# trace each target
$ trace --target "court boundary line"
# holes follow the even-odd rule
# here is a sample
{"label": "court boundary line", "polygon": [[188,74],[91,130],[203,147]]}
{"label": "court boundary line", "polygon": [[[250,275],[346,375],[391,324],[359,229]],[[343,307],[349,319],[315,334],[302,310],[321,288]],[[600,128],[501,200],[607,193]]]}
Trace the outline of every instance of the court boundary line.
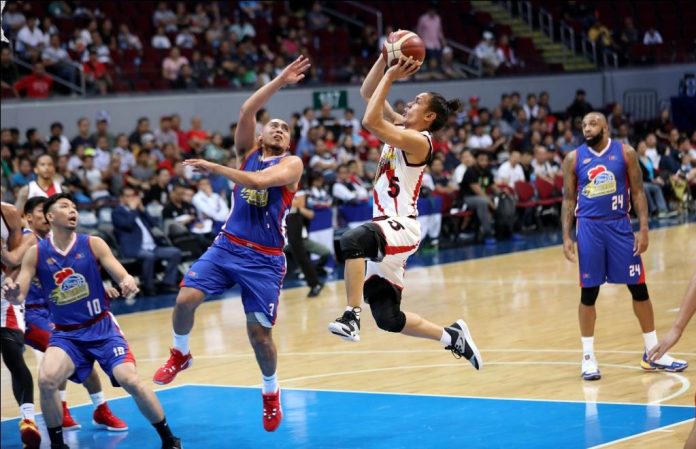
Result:
{"label": "court boundary line", "polygon": [[654,429],[629,436],[598,445],[592,446],[587,449],[598,449],[608,447],[615,444],[626,441],[643,436],[656,432],[661,431],[687,423],[696,420],[696,418],[689,418],[689,419],[679,422],[671,424]]}

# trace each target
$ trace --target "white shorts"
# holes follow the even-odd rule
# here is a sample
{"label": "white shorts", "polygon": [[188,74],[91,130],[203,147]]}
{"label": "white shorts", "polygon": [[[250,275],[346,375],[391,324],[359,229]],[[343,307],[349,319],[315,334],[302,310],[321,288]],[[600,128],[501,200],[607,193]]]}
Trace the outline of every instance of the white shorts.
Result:
{"label": "white shorts", "polygon": [[420,224],[417,219],[405,217],[394,217],[372,222],[378,225],[386,242],[384,258],[379,262],[367,261],[366,280],[375,275],[380,276],[399,288],[403,290],[405,268],[406,262],[409,256],[417,251],[421,238]]}

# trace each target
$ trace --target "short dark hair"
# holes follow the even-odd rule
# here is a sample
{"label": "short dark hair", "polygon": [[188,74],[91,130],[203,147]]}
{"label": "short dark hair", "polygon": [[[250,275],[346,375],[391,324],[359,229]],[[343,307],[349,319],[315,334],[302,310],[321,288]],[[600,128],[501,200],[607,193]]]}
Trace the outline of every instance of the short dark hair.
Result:
{"label": "short dark hair", "polygon": [[47,197],[37,196],[28,199],[24,205],[23,212],[25,216],[33,212],[34,209],[38,206],[46,203]]}
{"label": "short dark hair", "polygon": [[62,199],[67,199],[75,204],[75,202],[71,195],[67,193],[58,193],[60,194],[55,194],[50,197],[45,201],[44,206],[44,215],[47,221],[48,221],[47,215],[50,210],[55,203]]}
{"label": "short dark hair", "polygon": [[54,122],[50,125],[50,129],[53,130],[54,128],[58,128],[62,130],[63,130],[63,126],[61,122]]}
{"label": "short dark hair", "polygon": [[26,135],[26,139],[29,140],[32,138],[37,131],[37,129],[35,128],[28,128],[25,134]]}
{"label": "short dark hair", "polygon": [[125,195],[126,190],[131,190],[137,193],[137,190],[133,187],[129,185],[125,185],[119,189],[119,197],[121,197]]}
{"label": "short dark hair", "polygon": [[56,136],[52,136],[48,141],[49,145],[55,142],[61,142],[61,140],[60,138]]}

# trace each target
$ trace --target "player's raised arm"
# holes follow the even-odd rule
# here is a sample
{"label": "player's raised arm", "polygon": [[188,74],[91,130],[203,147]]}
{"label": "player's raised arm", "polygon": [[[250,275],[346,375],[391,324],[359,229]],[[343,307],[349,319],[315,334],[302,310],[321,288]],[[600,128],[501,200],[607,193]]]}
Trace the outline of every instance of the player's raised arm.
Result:
{"label": "player's raised arm", "polygon": [[17,209],[13,205],[6,203],[2,203],[2,218],[6,221],[9,233],[7,244],[8,250],[2,250],[0,258],[2,263],[12,268],[17,267],[22,263],[23,257],[26,251],[32,243],[23,239],[21,217]]}
{"label": "player's raised arm", "polygon": [[24,301],[29,290],[31,282],[36,272],[37,254],[38,250],[36,244],[27,250],[24,255],[19,273],[15,281],[10,277],[6,278],[5,283],[2,287],[4,297],[10,302],[14,304],[22,304]]}
{"label": "player's raised arm", "polygon": [[[379,56],[363,82],[360,91],[361,95],[368,103],[384,73],[386,68],[386,62],[381,52]],[[395,112],[387,100],[384,100],[383,113],[385,120],[395,124],[402,124],[404,120],[402,116]]]}
{"label": "player's raised arm", "polygon": [[392,84],[395,80],[409,77],[420,68],[421,62],[410,59],[401,58],[398,63],[389,68],[380,81],[373,95],[368,102],[366,111],[362,124],[381,141],[400,149],[409,154],[416,154],[419,160],[423,160],[429,151],[429,141],[417,130],[400,128],[383,118],[382,108]]}
{"label": "player's raised arm", "polygon": [[305,77],[305,73],[311,65],[309,60],[305,57],[301,55],[284,69],[280,74],[271,81],[260,88],[245,101],[240,110],[240,114],[235,134],[235,144],[239,155],[246,160],[247,153],[256,147],[256,113],[263,107],[273,94],[280,90],[284,86],[297,83]]}
{"label": "player's raised arm", "polygon": [[138,293],[139,290],[133,277],[129,274],[118,260],[114,256],[107,244],[100,237],[90,236],[89,240],[89,244],[94,254],[98,258],[99,262],[109,274],[119,285],[123,296],[126,297]]}
{"label": "player's raised arm", "polygon": [[563,171],[564,187],[561,217],[562,226],[563,248],[565,256],[571,263],[576,261],[574,245],[570,233],[573,225],[574,217],[574,213],[577,201],[576,193],[577,185],[577,176],[575,171],[576,151],[571,151],[566,157],[563,162]]}
{"label": "player's raised arm", "polygon": [[640,168],[636,151],[630,145],[623,145],[623,153],[627,168],[628,182],[631,194],[632,203],[639,221],[640,226],[639,231],[636,235],[634,246],[634,255],[640,254],[647,250],[648,246],[648,232],[649,228],[648,221],[648,207],[643,185],[642,172]]}
{"label": "player's raised arm", "polygon": [[303,168],[302,160],[296,156],[287,156],[277,164],[257,172],[244,171],[224,166],[200,159],[188,159],[183,162],[184,165],[196,167],[197,169],[220,174],[240,185],[251,189],[260,190],[281,186],[287,186],[291,191],[295,191],[302,174]]}

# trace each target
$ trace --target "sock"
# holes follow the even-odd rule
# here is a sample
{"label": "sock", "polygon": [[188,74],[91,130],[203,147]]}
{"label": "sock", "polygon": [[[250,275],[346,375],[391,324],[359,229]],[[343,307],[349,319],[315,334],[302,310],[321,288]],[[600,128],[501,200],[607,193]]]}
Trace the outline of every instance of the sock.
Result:
{"label": "sock", "polygon": [[581,339],[583,350],[583,354],[588,353],[594,356],[594,350],[593,346],[594,342],[594,337],[581,337]]}
{"label": "sock", "polygon": [[57,445],[61,448],[64,443],[62,426],[52,427],[54,428],[49,427],[47,428],[51,444],[53,445]]}
{"label": "sock", "polygon": [[160,437],[163,442],[170,442],[175,438],[169,426],[165,417],[161,422],[152,424],[156,430]]}
{"label": "sock", "polygon": [[275,373],[268,377],[262,374],[262,394],[269,394],[277,392],[279,388],[277,377],[277,373]]}
{"label": "sock", "polygon": [[355,315],[357,319],[360,319],[361,308],[359,307],[355,307],[355,308],[349,305],[347,305],[345,310],[348,311],[352,311]]}
{"label": "sock", "polygon": [[173,344],[174,348],[180,351],[183,355],[187,355],[190,351],[189,344],[189,334],[184,335],[180,335],[173,333],[174,338],[173,339]]}
{"label": "sock", "polygon": [[106,402],[103,391],[101,391],[94,394],[89,394],[95,409]]}
{"label": "sock", "polygon": [[60,398],[61,402],[66,402],[66,390],[59,390]]}
{"label": "sock", "polygon": [[443,328],[442,337],[441,335],[440,341],[445,347],[450,346],[451,346],[454,338],[447,330],[446,328]]}
{"label": "sock", "polygon": [[[658,344],[658,339],[655,331],[651,331],[653,332],[643,333],[644,342],[645,344],[645,350],[648,351]],[[667,354],[665,354],[659,359],[655,361],[658,363],[664,365],[669,365],[674,362],[674,358]]]}
{"label": "sock", "polygon": [[20,413],[23,419],[27,419],[34,420],[35,418],[35,411],[34,404],[32,403],[25,403],[20,405]]}

